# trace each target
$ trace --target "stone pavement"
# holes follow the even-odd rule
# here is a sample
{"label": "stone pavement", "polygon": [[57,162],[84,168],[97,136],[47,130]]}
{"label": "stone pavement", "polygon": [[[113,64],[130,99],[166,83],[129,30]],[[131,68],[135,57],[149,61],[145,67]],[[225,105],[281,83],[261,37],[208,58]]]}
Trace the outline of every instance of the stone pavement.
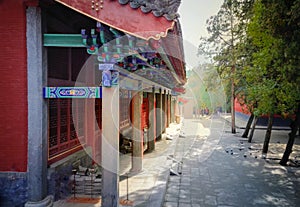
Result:
{"label": "stone pavement", "polygon": [[[170,172],[170,168],[173,162],[167,157],[174,155],[174,151],[176,142],[179,136],[181,124],[176,124],[172,123],[169,128],[166,129],[166,134],[163,134],[163,139],[155,143],[155,151],[148,153],[144,154],[143,161],[143,171],[136,174],[129,174],[128,184],[129,188],[129,200],[133,201],[133,206],[142,207],[160,207],[163,203],[167,185],[168,179]],[[126,201],[127,197],[127,182],[126,178],[127,174],[130,170],[131,166],[130,156],[125,157],[127,158],[122,157],[120,164],[120,173],[121,177],[120,182],[120,198]],[[167,135],[170,139],[166,139]]]}
{"label": "stone pavement", "polygon": [[[213,115],[211,118],[184,120],[184,125],[183,130],[186,134],[186,138],[178,138],[174,157],[183,162],[180,176],[170,176],[164,203],[164,207],[191,207],[208,206],[227,207],[231,206],[240,207],[257,206],[261,207],[274,206],[300,206],[300,169],[295,167],[283,167],[278,164],[280,158],[284,150],[287,139],[288,131],[273,130],[269,150],[266,159],[262,156],[261,151],[265,130],[256,130],[253,139],[253,143],[248,143],[247,140],[241,137],[243,130],[238,127],[236,135],[230,134],[230,127],[225,119]],[[300,141],[298,136],[291,158],[299,161],[300,153]]]}
{"label": "stone pavement", "polygon": [[[278,166],[278,159],[282,156],[287,138],[287,131],[273,130],[267,159],[261,158],[261,151],[265,130],[256,130],[253,139],[253,143],[247,143],[246,139],[241,138],[242,127],[238,127],[236,136],[231,134],[228,121],[223,117],[212,116],[200,119],[184,120],[182,125],[172,124],[167,132],[172,140],[168,140],[164,138],[156,143],[156,148],[154,152],[145,154],[143,160],[143,171],[136,174],[128,174],[128,199],[133,202],[133,206],[142,207],[190,207],[209,206],[225,207],[234,206],[238,207],[245,206],[296,206],[300,201],[300,168]],[[132,165],[130,156],[122,155],[120,159],[120,199],[127,199],[127,173]],[[55,202],[55,207],[80,207],[101,206],[99,202],[95,204],[71,203],[62,200]],[[300,157],[300,139],[297,138],[291,158],[297,160],[297,156]],[[175,173],[182,173],[177,176],[170,176],[170,167]],[[184,132],[184,136],[178,136],[180,129]],[[175,160],[182,161],[182,165],[178,164]],[[245,124],[239,120],[237,124]],[[123,207],[127,205],[119,205]]]}

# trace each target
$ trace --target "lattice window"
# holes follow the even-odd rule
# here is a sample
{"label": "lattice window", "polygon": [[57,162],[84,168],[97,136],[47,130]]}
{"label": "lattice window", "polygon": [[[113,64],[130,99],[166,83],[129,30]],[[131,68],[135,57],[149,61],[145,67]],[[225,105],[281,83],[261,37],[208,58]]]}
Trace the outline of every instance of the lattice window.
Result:
{"label": "lattice window", "polygon": [[124,89],[120,89],[120,130],[121,130],[130,126],[130,110],[131,92],[129,91]]}
{"label": "lattice window", "polygon": [[69,111],[69,104],[70,100],[62,99],[60,101],[60,143],[64,143],[68,141],[68,126],[69,128],[68,121],[68,117],[70,116]]}
{"label": "lattice window", "polygon": [[[85,105],[85,99],[49,99],[49,123],[48,130],[49,135],[48,140],[48,157],[50,164],[54,159],[58,160],[64,157],[66,153],[78,148],[82,143],[83,145],[86,130]],[[89,56],[87,54],[85,48],[48,48],[47,52],[48,56],[48,86],[74,86],[76,78],[85,62]]]}
{"label": "lattice window", "polygon": [[[71,149],[75,147],[80,145],[79,137],[80,139],[82,135],[80,133],[84,133],[84,129],[81,129],[82,122],[84,122],[84,117],[77,121],[77,118],[73,119],[72,114],[72,99],[49,99],[49,159],[50,159]],[[78,115],[85,112],[81,108],[75,106],[75,111],[83,111],[83,112],[79,113],[74,116],[80,116]],[[76,128],[78,127],[80,129],[78,134]],[[75,121],[75,126],[73,125]]]}
{"label": "lattice window", "polygon": [[58,110],[57,105],[58,100],[54,99],[54,100],[49,101],[49,148],[51,148],[57,145],[58,143],[57,123],[57,118]]}

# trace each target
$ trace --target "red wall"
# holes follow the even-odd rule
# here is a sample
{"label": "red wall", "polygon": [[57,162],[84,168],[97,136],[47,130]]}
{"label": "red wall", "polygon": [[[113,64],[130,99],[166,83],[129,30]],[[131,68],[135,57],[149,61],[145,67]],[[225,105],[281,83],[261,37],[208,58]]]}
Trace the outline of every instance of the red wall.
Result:
{"label": "red wall", "polygon": [[[235,100],[235,111],[238,112],[245,114],[250,115],[250,113],[248,109],[247,108],[246,104],[240,104],[240,103],[236,98]],[[242,101],[241,99],[240,101]]]}
{"label": "red wall", "polygon": [[21,0],[2,0],[0,3],[0,87],[1,91],[0,104],[0,171],[6,171],[27,172],[27,86],[27,70],[26,37],[26,16],[24,4]]}

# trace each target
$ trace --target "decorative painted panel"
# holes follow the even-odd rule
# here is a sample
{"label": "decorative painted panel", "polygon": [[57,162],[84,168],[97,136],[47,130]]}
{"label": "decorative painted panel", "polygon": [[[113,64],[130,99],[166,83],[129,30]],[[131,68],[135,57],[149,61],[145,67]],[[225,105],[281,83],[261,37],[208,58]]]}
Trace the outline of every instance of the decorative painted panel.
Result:
{"label": "decorative painted panel", "polygon": [[44,87],[44,98],[100,98],[102,97],[101,92],[101,87]]}

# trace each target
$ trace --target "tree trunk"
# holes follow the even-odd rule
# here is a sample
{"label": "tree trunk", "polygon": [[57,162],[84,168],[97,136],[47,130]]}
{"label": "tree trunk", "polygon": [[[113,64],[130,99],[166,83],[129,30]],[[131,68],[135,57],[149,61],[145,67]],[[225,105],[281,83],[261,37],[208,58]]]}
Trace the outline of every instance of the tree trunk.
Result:
{"label": "tree trunk", "polygon": [[290,155],[291,154],[294,142],[298,129],[300,126],[300,105],[299,103],[298,108],[296,115],[296,119],[292,122],[291,127],[291,133],[289,133],[289,139],[287,144],[286,147],[285,151],[281,160],[279,163],[279,164],[284,166],[286,165]]}
{"label": "tree trunk", "polygon": [[245,130],[242,136],[243,138],[247,138],[250,130],[251,126],[252,123],[254,118],[254,114],[252,112],[251,115],[248,120]]}
{"label": "tree trunk", "polygon": [[254,116],[254,120],[252,128],[250,134],[248,138],[248,142],[251,143],[252,141],[252,140],[254,133],[255,129],[258,119],[258,117],[256,116]]}
{"label": "tree trunk", "polygon": [[[232,77],[231,80],[231,122],[232,124],[231,128],[232,130],[232,134],[235,134],[236,133],[235,118],[235,90],[234,77]],[[232,69],[232,76],[235,72],[235,67],[233,64]]]}
{"label": "tree trunk", "polygon": [[267,131],[266,131],[264,143],[263,148],[263,153],[267,153],[268,151],[269,143],[270,141],[272,128],[274,115],[272,114],[270,114],[268,121]]}

